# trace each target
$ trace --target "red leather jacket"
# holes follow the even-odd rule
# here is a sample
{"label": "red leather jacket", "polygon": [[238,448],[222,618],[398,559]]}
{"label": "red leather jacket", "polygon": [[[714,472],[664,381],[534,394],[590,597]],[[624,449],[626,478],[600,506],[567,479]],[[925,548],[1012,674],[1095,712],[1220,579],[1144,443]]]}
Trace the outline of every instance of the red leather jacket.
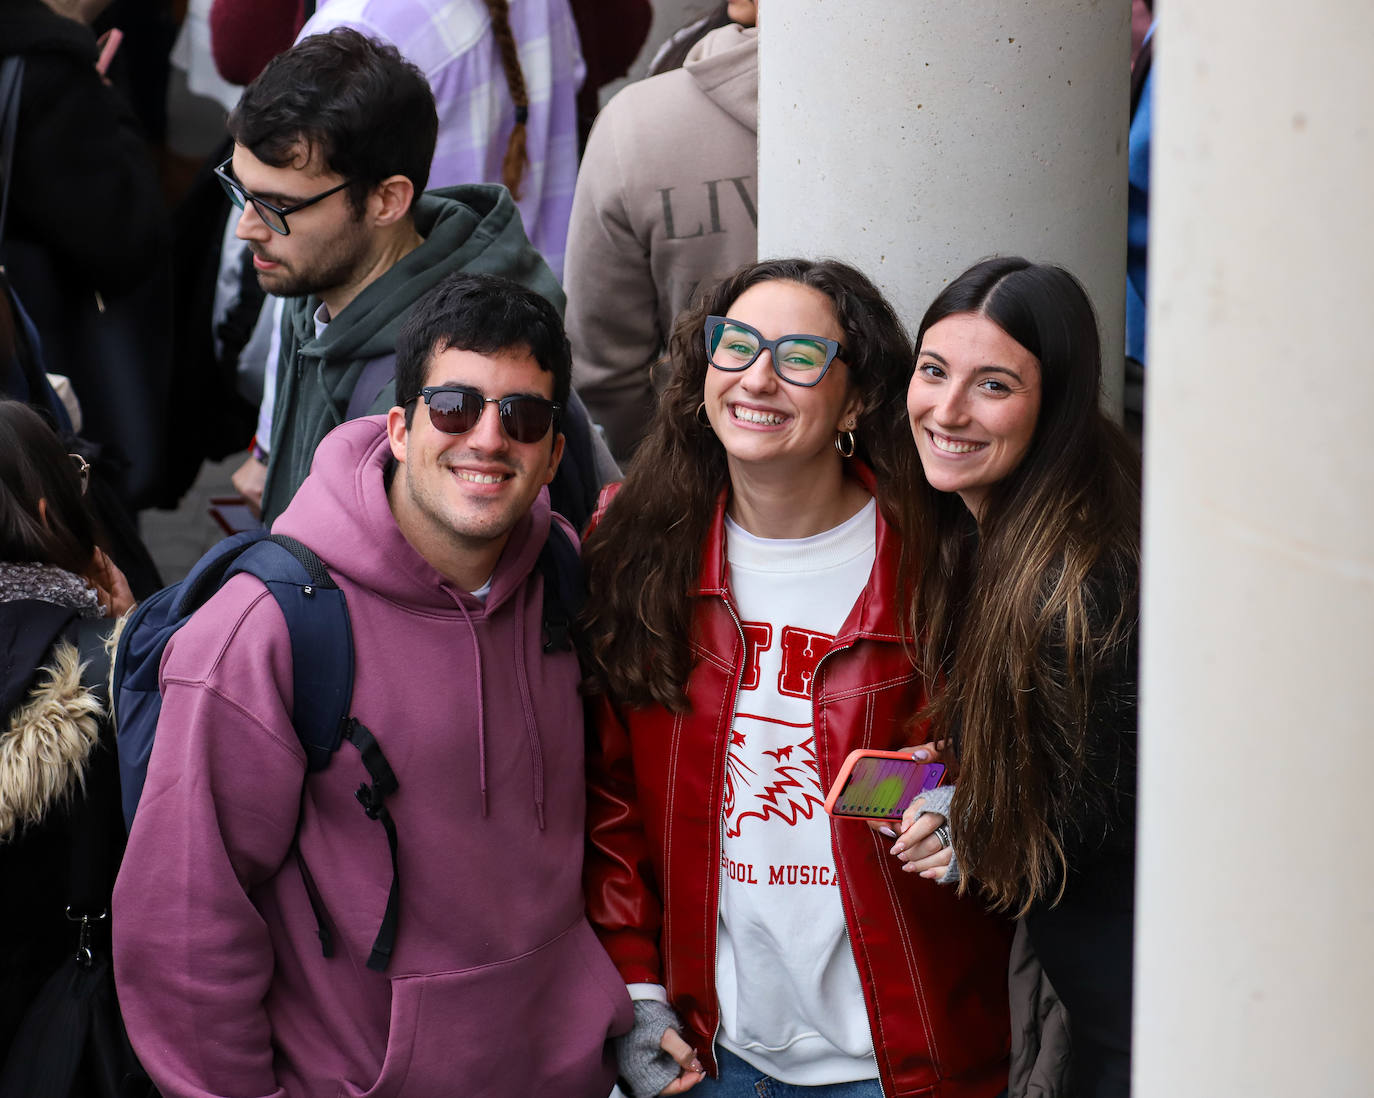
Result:
{"label": "red leather jacket", "polygon": [[[703,1062],[714,1072],[713,1038],[720,1018],[714,981],[726,753],[746,647],[727,583],[723,500],[708,535],[697,589],[691,643],[696,664],[688,683],[691,712],[677,716],[662,708],[620,709],[599,698],[587,761],[590,788],[586,882],[590,920],[626,982],[663,983]],[[977,901],[957,898],[953,889],[902,872],[883,838],[856,821],[832,827],[832,844],[847,926],[864,994],[882,1087],[889,1098],[995,1098],[1006,1086],[1010,1042],[1007,995],[1008,954],[1013,924],[986,914]],[[828,788],[847,754],[855,748],[896,749],[909,741],[903,723],[923,701],[920,683],[901,640],[896,589],[899,540],[879,515],[874,573],[813,679],[814,734],[823,787]],[[851,469],[872,491],[872,476],[851,462]]]}

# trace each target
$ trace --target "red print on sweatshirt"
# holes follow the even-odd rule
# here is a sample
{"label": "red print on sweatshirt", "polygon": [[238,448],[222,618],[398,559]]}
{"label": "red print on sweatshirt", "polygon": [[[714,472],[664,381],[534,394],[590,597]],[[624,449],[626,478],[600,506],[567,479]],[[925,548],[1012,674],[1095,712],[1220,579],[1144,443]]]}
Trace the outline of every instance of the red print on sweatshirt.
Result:
{"label": "red print on sweatshirt", "polygon": [[[800,818],[810,819],[824,803],[810,720],[790,721],[774,715],[780,707],[793,708],[798,716],[807,714],[816,667],[833,642],[831,635],[785,626],[780,633],[781,663],[776,682],[777,697],[755,697],[769,713],[753,712],[746,694],[760,690],[760,656],[772,647],[772,628],[768,623],[741,622],[746,642],[746,657],[728,753],[724,807],[727,837],[738,837],[745,819],[775,820],[792,827]],[[799,711],[788,699],[806,699],[807,706]]]}

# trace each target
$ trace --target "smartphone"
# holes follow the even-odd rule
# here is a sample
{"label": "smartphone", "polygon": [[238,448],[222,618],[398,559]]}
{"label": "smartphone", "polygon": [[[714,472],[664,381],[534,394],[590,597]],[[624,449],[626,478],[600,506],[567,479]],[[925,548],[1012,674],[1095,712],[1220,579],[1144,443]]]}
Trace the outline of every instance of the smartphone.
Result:
{"label": "smartphone", "polygon": [[938,785],[946,769],[941,763],[918,763],[909,753],[869,750],[854,750],[846,759],[825,801],[825,809],[832,817],[898,820],[912,800]]}
{"label": "smartphone", "polygon": [[226,536],[261,527],[262,523],[241,496],[213,497],[208,501],[208,513]]}

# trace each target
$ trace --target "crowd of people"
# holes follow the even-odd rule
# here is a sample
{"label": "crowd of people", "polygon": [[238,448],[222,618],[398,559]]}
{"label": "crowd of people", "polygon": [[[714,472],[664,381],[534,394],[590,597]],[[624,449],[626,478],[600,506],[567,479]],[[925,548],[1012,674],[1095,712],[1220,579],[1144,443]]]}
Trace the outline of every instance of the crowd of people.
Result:
{"label": "crowd of people", "polygon": [[[332,0],[310,7],[215,0],[223,60],[246,84],[206,178],[225,213],[205,238],[217,282],[201,335],[231,387],[265,376],[250,452],[234,481],[264,523],[157,598],[127,515],[154,498],[135,439],[81,415],[98,389],[77,373],[71,395],[36,371],[56,320],[29,323],[22,264],[1,288],[0,488],[0,926],[0,1094],[444,1098],[454,1095],[791,1095],[821,1098],[1110,1098],[1130,1091],[1140,477],[1138,450],[1100,407],[1103,354],[1090,296],[1062,266],[1001,255],[953,272],[912,336],[869,276],[840,260],[756,259],[757,3],[729,0],[670,40],[650,77],[613,97],[579,147],[578,40],[567,0]],[[106,171],[143,171],[86,10],[55,0],[0,0],[0,16],[36,27],[27,68],[0,68],[0,123],[19,118],[18,157],[34,157],[30,80],[57,56],[81,94],[108,105]],[[946,779],[882,819],[846,819],[824,807],[843,762],[858,749],[943,765]],[[38,190],[14,158],[10,235],[60,261],[49,292],[119,296],[118,278],[83,253],[45,242]],[[231,561],[263,545],[304,561],[309,580],[282,583]],[[140,287],[166,258],[159,220],[130,218],[119,231],[144,233]],[[345,606],[328,638],[304,636],[309,603]],[[155,635],[149,611],[174,593],[185,614]],[[309,715],[338,695],[343,718],[319,733]],[[157,678],[132,701],[135,652]],[[136,728],[152,738],[151,755],[132,759]]]}

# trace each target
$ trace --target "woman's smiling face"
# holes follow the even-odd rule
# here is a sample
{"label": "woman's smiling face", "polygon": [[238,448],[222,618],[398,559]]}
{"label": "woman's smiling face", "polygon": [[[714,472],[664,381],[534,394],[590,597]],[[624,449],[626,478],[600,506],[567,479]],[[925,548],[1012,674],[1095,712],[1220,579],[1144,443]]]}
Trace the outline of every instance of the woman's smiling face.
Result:
{"label": "woman's smiling face", "polygon": [[989,318],[977,313],[958,313],[940,320],[925,331],[907,398],[908,415],[927,481],[938,490],[958,493],[975,517],[979,517],[988,490],[1015,470],[1029,449],[1037,425],[1041,399],[1040,365],[1035,357]]}
{"label": "woman's smiling face", "polygon": [[[833,443],[838,431],[852,428],[860,407],[859,397],[850,391],[847,365],[840,356],[833,360],[817,385],[806,387],[785,382],[774,369],[771,350],[763,350],[749,367],[736,373],[708,367],[703,394],[707,416],[733,466],[737,463],[791,463],[798,471],[815,463],[839,462]],[[842,342],[844,335],[829,297],[817,289],[790,281],[767,281],[751,286],[730,305],[726,316],[750,326],[768,339],[804,334]]]}

